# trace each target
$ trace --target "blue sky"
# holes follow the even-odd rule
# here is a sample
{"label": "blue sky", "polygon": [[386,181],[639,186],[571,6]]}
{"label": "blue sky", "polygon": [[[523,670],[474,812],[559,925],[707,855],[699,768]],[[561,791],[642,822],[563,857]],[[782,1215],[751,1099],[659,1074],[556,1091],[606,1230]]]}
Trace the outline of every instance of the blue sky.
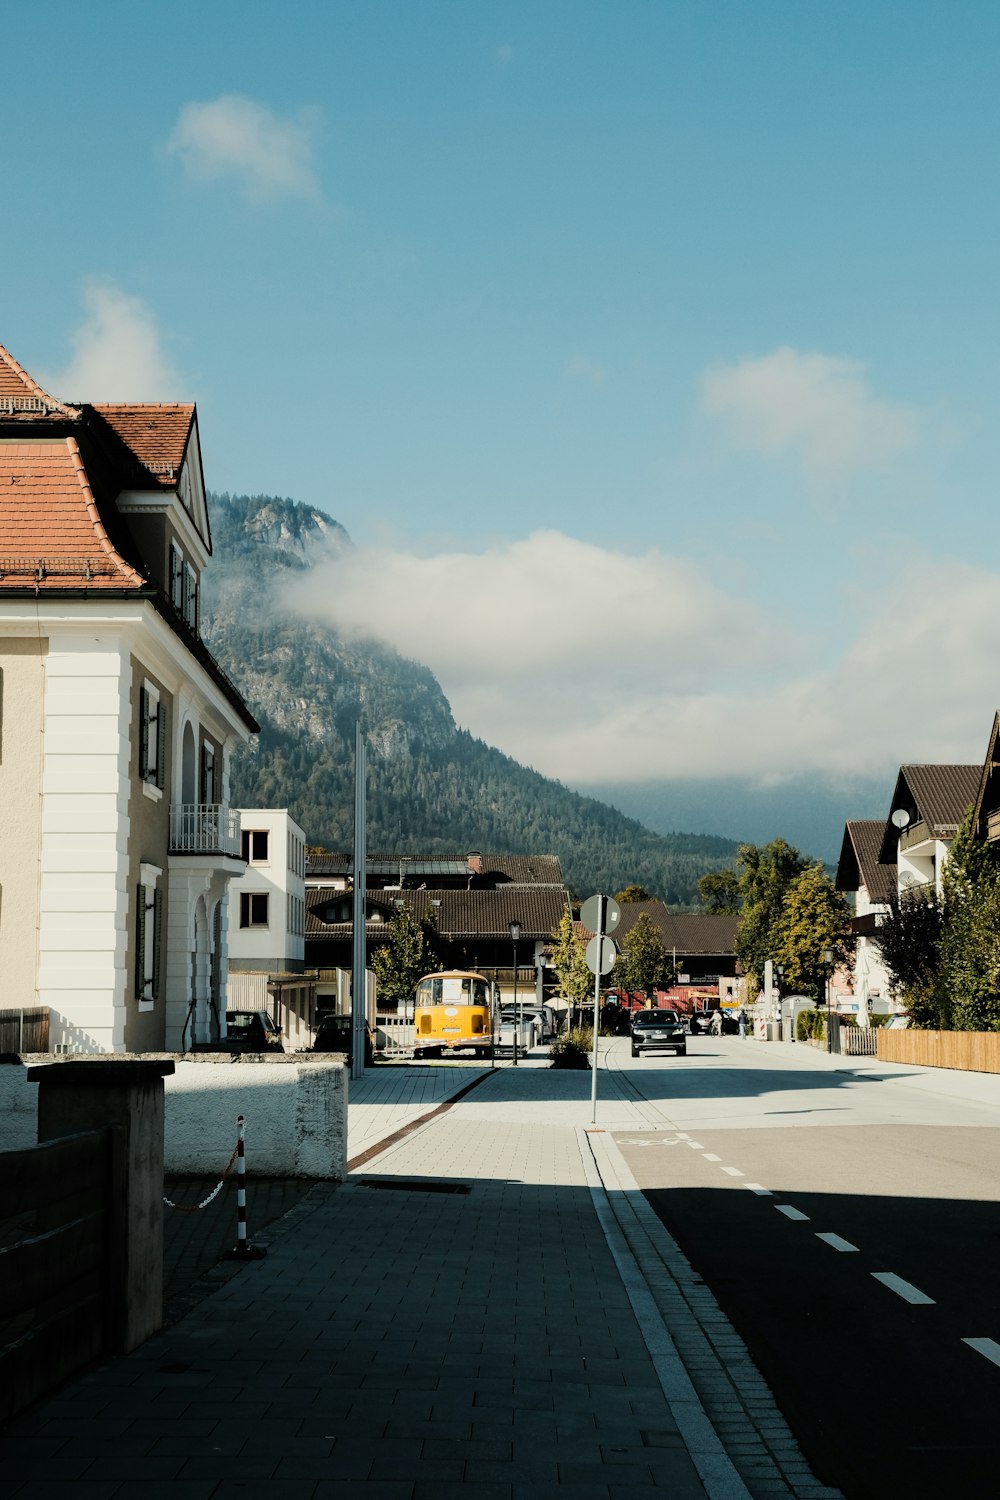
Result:
{"label": "blue sky", "polygon": [[993,718],[1000,624],[998,199],[1000,7],[987,3],[630,0],[514,3],[173,4],[169,9],[96,2],[4,13],[6,113],[19,135],[0,165],[6,228],[0,342],[64,399],[197,399],[208,482],[215,489],[286,494],[328,510],[359,546],[299,604],[350,630],[374,631],[436,670],[463,725],[570,784],[658,778],[887,776],[902,762],[979,759]]}

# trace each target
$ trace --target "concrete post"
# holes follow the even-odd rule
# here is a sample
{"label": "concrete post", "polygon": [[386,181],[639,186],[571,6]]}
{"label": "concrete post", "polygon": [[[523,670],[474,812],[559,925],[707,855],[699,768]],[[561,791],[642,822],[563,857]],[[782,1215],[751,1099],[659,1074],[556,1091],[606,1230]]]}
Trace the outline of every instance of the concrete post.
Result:
{"label": "concrete post", "polygon": [[102,1058],[76,1058],[28,1068],[28,1081],[38,1083],[38,1143],[116,1124],[125,1132],[125,1167],[120,1221],[124,1224],[124,1245],[111,1247],[108,1322],[113,1332],[113,1346],[122,1352],[132,1350],[162,1326],[163,1250],[163,1174],[164,1076],[175,1072],[173,1060],[114,1060]]}

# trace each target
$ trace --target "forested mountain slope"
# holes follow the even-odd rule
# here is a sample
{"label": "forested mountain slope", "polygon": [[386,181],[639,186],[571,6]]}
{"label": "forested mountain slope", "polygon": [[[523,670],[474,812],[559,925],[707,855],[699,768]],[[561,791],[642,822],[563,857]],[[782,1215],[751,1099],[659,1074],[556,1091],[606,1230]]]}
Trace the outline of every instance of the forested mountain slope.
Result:
{"label": "forested mountain slope", "polygon": [[579,895],[639,883],[674,907],[696,904],[696,881],[704,872],[730,863],[736,846],[722,837],[654,833],[608,805],[577,794],[521,765],[456,726],[448,702],[430,670],[373,641],[360,641],[280,611],[274,604],[275,584],[352,544],[343,528],[319,511],[283,498],[210,495],[214,556],[204,580],[203,627],[208,645],[240,689],[263,727],[257,746],[236,758],[231,795],[235,806],[288,806],[312,844],[349,850],[353,836],[353,768],[355,723],[360,718],[369,746],[368,847],[374,849],[424,854],[474,848],[515,853],[552,853],[560,856],[567,881]]}

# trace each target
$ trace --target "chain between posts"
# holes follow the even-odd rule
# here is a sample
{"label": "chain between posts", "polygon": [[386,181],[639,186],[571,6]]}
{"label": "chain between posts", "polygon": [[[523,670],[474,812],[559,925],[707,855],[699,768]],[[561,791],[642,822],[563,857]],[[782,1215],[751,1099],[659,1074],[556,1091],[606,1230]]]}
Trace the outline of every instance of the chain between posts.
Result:
{"label": "chain between posts", "polygon": [[230,1175],[239,1155],[240,1145],[238,1141],[218,1183],[209,1195],[199,1203],[191,1205],[182,1205],[174,1202],[165,1196],[163,1198],[164,1205],[178,1212],[195,1212],[206,1208],[215,1198],[221,1190]]}

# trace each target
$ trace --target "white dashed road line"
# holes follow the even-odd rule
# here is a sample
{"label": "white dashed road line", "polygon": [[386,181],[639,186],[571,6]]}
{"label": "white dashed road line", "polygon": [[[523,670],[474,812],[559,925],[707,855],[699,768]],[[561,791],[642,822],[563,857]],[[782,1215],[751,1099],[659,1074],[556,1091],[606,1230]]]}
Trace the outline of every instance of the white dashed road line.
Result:
{"label": "white dashed road line", "polygon": [[744,1176],[743,1172],[739,1169],[729,1166],[723,1166],[722,1171],[734,1177],[740,1177]]}
{"label": "white dashed road line", "polygon": [[934,1300],[909,1283],[893,1273],[872,1272],[873,1277],[912,1305],[935,1305]]}
{"label": "white dashed road line", "polygon": [[1000,1344],[989,1338],[965,1338],[961,1341],[1000,1367]]}
{"label": "white dashed road line", "polygon": [[773,1196],[772,1191],[762,1185],[757,1183],[748,1182],[741,1185],[756,1195],[761,1196]]}
{"label": "white dashed road line", "polygon": [[858,1247],[832,1232],[817,1232],[816,1237],[823,1241],[835,1249],[841,1252],[853,1252],[858,1253]]}
{"label": "white dashed road line", "polygon": [[775,1205],[776,1210],[785,1215],[789,1220],[807,1222],[810,1217],[793,1206],[784,1204]]}
{"label": "white dashed road line", "polygon": [[706,1161],[718,1163],[722,1159],[716,1154],[707,1152],[703,1154]]}

